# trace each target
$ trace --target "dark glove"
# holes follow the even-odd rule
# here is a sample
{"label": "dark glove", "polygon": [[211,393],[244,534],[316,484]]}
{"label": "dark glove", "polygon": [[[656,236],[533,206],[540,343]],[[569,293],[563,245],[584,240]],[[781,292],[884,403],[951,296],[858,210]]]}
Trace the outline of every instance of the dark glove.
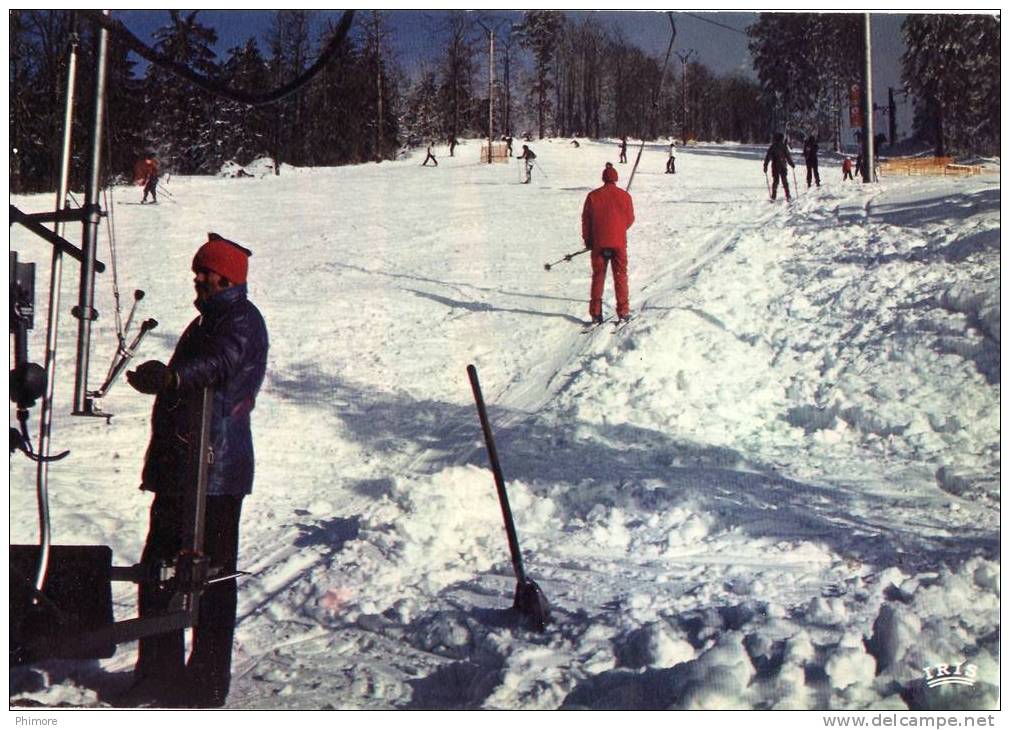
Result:
{"label": "dark glove", "polygon": [[146,361],[137,367],[135,371],[128,371],[126,375],[127,380],[134,389],[144,394],[156,394],[160,392],[173,382],[174,376],[165,364],[159,361]]}

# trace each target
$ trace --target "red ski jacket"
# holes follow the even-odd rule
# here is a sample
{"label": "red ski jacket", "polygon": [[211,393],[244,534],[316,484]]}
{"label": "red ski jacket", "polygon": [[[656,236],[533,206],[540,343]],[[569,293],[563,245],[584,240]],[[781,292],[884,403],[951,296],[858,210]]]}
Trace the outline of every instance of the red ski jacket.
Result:
{"label": "red ski jacket", "polygon": [[134,169],[134,179],[136,184],[146,184],[152,176],[157,176],[159,172],[157,162],[152,158],[146,158],[136,161]]}
{"label": "red ski jacket", "polygon": [[626,249],[627,244],[626,233],[635,220],[631,195],[614,184],[609,182],[587,194],[582,214],[582,237],[586,246],[596,249],[607,248]]}

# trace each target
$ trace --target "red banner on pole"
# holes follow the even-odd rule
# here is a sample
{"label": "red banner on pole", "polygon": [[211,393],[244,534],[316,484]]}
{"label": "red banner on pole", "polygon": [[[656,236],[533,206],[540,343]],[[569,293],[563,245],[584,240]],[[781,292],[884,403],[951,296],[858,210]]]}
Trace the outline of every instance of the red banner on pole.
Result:
{"label": "red banner on pole", "polygon": [[849,99],[850,127],[863,127],[861,96],[861,89],[859,84],[853,84],[850,88]]}

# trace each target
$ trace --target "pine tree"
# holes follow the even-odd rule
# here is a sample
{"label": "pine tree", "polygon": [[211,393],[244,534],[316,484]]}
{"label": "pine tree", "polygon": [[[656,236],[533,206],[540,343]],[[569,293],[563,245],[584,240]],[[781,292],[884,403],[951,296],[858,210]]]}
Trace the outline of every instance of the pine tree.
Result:
{"label": "pine tree", "polygon": [[[219,102],[217,124],[227,132],[220,149],[221,156],[225,161],[232,160],[243,166],[255,159],[269,154],[269,136],[273,113],[270,107],[257,107],[225,99]],[[249,39],[244,45],[230,49],[222,67],[222,81],[227,87],[248,92],[260,91],[270,86],[270,72],[268,64],[262,55],[255,39]]]}
{"label": "pine tree", "polygon": [[914,127],[919,134],[933,141],[936,156],[943,156],[949,151],[998,153],[1000,136],[1000,29],[997,17],[982,15],[938,15],[909,15],[902,26],[907,49],[903,57],[903,81],[915,97]]}
{"label": "pine tree", "polygon": [[543,138],[546,133],[546,126],[551,107],[551,103],[549,93],[556,82],[550,77],[555,55],[560,43],[560,35],[565,25],[564,16],[555,11],[531,10],[524,13],[522,24],[516,28],[522,46],[533,51],[534,61],[534,72],[531,92],[535,96],[538,125],[538,137]]}
{"label": "pine tree", "polygon": [[761,13],[757,21],[746,30],[751,38],[749,46],[761,86],[774,112],[773,128],[785,132],[790,127],[808,127],[831,126],[837,134],[845,89],[858,79],[861,51],[860,16],[849,14],[779,13]]}
{"label": "pine tree", "polygon": [[423,71],[407,96],[404,113],[401,122],[408,146],[420,146],[427,141],[437,139],[441,135],[442,123],[438,99],[438,88],[436,72],[430,68]]}
{"label": "pine tree", "polygon": [[[146,105],[145,110],[147,139],[165,165],[182,174],[214,173],[223,161],[218,147],[223,130],[219,133],[214,124],[217,101],[212,95],[156,65],[151,65],[145,80]],[[216,31],[199,23],[196,10],[184,15],[179,10],[170,10],[171,24],[155,31],[155,49],[168,58],[205,77],[218,78],[218,68],[212,46],[217,40]]]}
{"label": "pine tree", "polygon": [[479,120],[474,100],[475,49],[474,42],[470,37],[471,23],[463,11],[453,11],[449,14],[447,40],[440,72],[439,98],[442,110],[442,127],[440,136],[444,139],[461,136],[475,132],[474,122]]}

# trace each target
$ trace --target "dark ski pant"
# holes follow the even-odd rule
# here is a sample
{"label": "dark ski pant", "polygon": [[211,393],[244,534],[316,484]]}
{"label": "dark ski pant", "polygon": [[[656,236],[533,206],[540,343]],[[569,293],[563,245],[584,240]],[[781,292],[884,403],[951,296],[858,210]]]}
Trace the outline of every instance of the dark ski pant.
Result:
{"label": "dark ski pant", "polygon": [[[602,316],[602,300],[605,284],[608,261],[610,262],[615,292],[617,317],[627,317],[629,312],[628,268],[627,251],[623,248],[600,248],[594,247],[591,253],[592,279],[589,311],[590,317],[594,318]],[[612,253],[604,254],[605,250]]]}
{"label": "dark ski pant", "polygon": [[777,191],[780,179],[783,187],[785,196],[788,201],[790,198],[790,192],[788,182],[788,178],[786,169],[778,169],[775,165],[772,168],[772,182],[771,199],[775,200],[777,196]]}
{"label": "dark ski pant", "polygon": [[675,174],[675,157],[671,156],[668,160],[666,164],[666,173],[671,174]]}
{"label": "dark ski pant", "polygon": [[426,166],[427,165],[429,160],[433,161],[435,166],[439,166],[437,160],[434,156],[429,153],[422,164],[422,166]]}
{"label": "dark ski pant", "polygon": [[[208,586],[201,596],[197,625],[193,630],[193,649],[187,664],[185,660],[183,629],[141,639],[135,673],[136,679],[164,682],[165,689],[179,689],[192,694],[184,699],[213,706],[222,704],[230,689],[232,645],[237,612],[237,586],[234,579]],[[213,567],[220,567],[225,574],[236,571],[242,497],[221,495],[207,497],[205,527],[204,552]],[[157,495],[151,507],[149,532],[142,556],[143,564],[175,558],[181,548],[181,535],[185,503],[181,496]],[[141,618],[167,609],[173,592],[149,583],[142,583],[139,592],[139,614]]]}
{"label": "dark ski pant", "polygon": [[808,188],[810,187],[812,180],[816,182],[816,186],[820,187],[820,180],[818,168],[818,162],[815,160],[806,162],[806,183]]}
{"label": "dark ski pant", "polygon": [[142,202],[146,201],[148,194],[150,194],[153,202],[157,202],[157,191],[158,177],[152,175],[148,180],[144,188],[143,193]]}

